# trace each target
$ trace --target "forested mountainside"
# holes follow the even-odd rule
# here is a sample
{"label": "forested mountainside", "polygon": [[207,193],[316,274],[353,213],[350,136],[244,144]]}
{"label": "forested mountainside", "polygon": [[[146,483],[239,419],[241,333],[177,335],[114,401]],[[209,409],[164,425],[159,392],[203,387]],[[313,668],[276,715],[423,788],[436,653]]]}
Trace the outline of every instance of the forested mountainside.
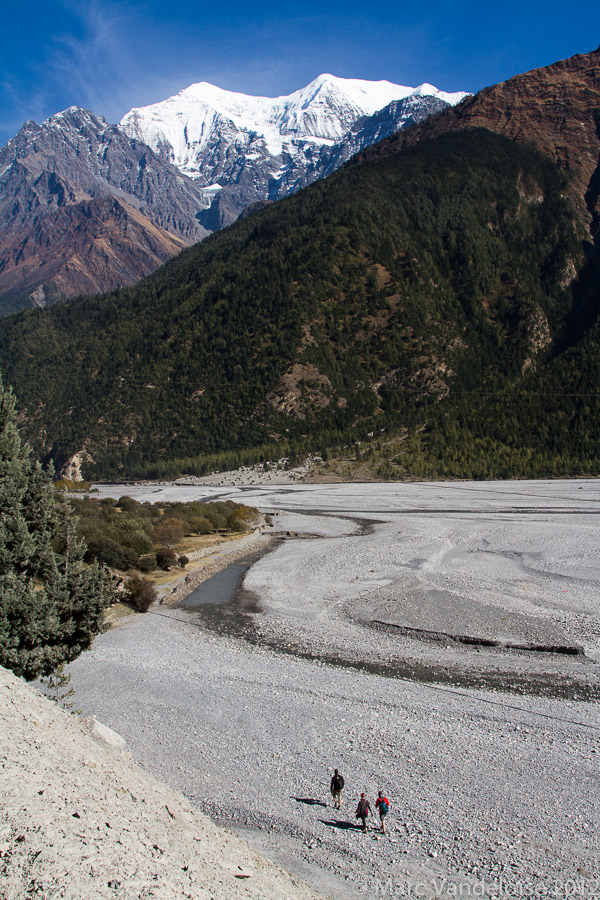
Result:
{"label": "forested mountainside", "polygon": [[15,316],[5,321],[0,344],[0,365],[19,398],[23,427],[37,450],[60,466],[77,453],[88,476],[153,476],[191,472],[304,449],[318,449],[392,433],[406,434],[399,471],[404,474],[470,476],[558,474],[598,471],[598,332],[596,308],[589,298],[584,228],[569,196],[568,176],[539,152],[479,127],[436,136],[402,150],[348,167],[188,249],[134,288]]}
{"label": "forested mountainside", "polygon": [[533,146],[558,165],[569,177],[568,189],[577,210],[594,238],[598,237],[600,223],[600,48],[587,54],[581,54],[520,75],[483,90],[437,116],[405,132],[396,134],[365,150],[355,161],[396,152],[430,137],[469,127],[484,127],[522,144]]}

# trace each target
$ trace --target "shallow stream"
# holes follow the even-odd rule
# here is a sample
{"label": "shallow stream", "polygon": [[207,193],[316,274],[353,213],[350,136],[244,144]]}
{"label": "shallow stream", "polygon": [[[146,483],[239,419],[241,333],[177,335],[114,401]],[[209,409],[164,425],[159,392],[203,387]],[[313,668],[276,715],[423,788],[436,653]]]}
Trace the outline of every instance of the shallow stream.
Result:
{"label": "shallow stream", "polygon": [[180,602],[179,606],[188,609],[193,609],[206,604],[213,606],[233,603],[238,588],[250,564],[232,563],[226,568],[200,584]]}

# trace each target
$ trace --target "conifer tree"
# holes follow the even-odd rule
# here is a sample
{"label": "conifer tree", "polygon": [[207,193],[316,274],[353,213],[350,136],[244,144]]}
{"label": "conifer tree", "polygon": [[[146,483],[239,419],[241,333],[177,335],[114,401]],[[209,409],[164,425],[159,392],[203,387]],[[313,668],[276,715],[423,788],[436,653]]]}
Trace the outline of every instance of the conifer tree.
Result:
{"label": "conifer tree", "polygon": [[76,537],[72,513],[67,501],[55,491],[51,473],[44,472],[39,462],[31,462],[29,448],[22,444],[16,425],[16,406],[12,390],[5,390],[0,377],[0,664],[29,680],[47,674],[73,659],[90,646],[95,636],[104,630],[104,611],[116,599],[112,575],[105,566],[83,564],[85,546]]}

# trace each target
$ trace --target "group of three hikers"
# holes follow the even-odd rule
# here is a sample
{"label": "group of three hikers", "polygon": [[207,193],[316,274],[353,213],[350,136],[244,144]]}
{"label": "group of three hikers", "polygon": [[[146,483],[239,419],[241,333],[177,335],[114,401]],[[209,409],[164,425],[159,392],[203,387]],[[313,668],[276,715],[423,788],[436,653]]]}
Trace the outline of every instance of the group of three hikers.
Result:
{"label": "group of three hikers", "polygon": [[[332,795],[334,808],[341,809],[341,797],[345,782],[343,777],[336,768],[333,776],[331,780],[330,789]],[[361,819],[362,823],[362,830],[366,830],[366,820],[368,815],[372,815],[371,807],[365,793],[362,792],[356,810],[355,817]],[[380,790],[375,805],[380,817],[381,827],[382,834],[386,832],[385,825],[385,818],[389,809],[390,803]]]}

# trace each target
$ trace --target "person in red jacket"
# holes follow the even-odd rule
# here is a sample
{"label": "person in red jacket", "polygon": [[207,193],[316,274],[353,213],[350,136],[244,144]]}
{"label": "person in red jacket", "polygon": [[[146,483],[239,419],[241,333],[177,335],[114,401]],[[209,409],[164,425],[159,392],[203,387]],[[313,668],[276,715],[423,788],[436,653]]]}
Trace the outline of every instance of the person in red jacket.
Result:
{"label": "person in red jacket", "polygon": [[389,810],[390,803],[388,799],[383,795],[382,791],[378,791],[378,798],[375,803],[376,808],[379,813],[381,824],[381,829],[382,833],[385,833],[385,818]]}

